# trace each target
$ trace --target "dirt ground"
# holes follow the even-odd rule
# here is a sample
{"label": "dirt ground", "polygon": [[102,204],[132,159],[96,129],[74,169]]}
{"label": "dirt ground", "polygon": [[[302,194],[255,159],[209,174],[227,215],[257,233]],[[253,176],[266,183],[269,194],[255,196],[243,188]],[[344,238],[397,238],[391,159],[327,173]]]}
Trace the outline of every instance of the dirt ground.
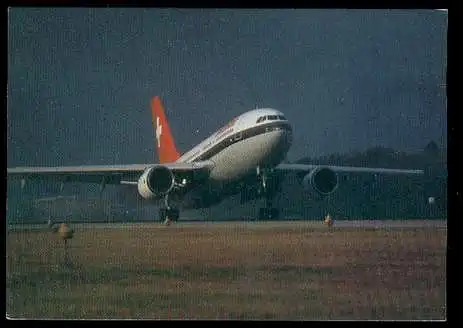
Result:
{"label": "dirt ground", "polygon": [[11,231],[7,233],[6,256],[7,315],[11,318],[94,318],[193,319],[350,320],[359,320],[446,319],[446,256],[447,230],[429,227],[381,229],[329,228],[290,223],[277,226],[270,224],[259,229],[249,229],[242,225],[202,225],[161,227],[157,224],[129,225],[111,229],[76,229],[74,237],[70,242],[67,262],[62,241],[57,233],[49,231]]}

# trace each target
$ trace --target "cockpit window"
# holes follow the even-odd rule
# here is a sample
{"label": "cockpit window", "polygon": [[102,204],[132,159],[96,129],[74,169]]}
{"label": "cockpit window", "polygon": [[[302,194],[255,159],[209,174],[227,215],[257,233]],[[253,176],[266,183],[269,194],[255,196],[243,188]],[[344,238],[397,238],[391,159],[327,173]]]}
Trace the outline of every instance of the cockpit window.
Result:
{"label": "cockpit window", "polygon": [[263,116],[258,118],[256,122],[256,123],[260,123],[266,120],[288,120],[282,115],[270,115],[268,116]]}

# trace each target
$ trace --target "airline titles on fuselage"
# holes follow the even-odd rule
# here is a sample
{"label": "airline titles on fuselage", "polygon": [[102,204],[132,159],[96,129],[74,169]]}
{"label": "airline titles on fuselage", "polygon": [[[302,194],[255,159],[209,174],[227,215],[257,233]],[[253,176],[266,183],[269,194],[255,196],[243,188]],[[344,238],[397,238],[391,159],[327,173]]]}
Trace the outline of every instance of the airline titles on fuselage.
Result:
{"label": "airline titles on fuselage", "polygon": [[204,151],[208,149],[212,144],[216,142],[220,139],[230,134],[234,131],[234,128],[233,127],[237,119],[238,118],[234,118],[234,119],[224,126],[217,131],[214,138],[205,145],[202,147],[201,151]]}
{"label": "airline titles on fuselage", "polygon": [[193,149],[194,152],[194,150],[199,148],[199,150],[195,151],[192,155],[188,156],[184,161],[188,162],[189,161],[194,158],[200,153],[206,152],[212,146],[220,140],[234,132],[234,126],[236,122],[239,118],[237,117],[233,119],[228,123],[222,127],[214,134],[208,138],[203,142]]}

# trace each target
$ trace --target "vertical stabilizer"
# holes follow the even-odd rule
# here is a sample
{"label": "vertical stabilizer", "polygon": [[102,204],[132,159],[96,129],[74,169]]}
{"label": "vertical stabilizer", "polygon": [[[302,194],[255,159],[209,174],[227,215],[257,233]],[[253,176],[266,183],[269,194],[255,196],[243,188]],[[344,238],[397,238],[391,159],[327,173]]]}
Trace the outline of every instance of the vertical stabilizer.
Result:
{"label": "vertical stabilizer", "polygon": [[175,162],[180,156],[176,148],[174,140],[172,136],[171,131],[166,118],[164,108],[159,97],[157,96],[152,99],[151,105],[152,113],[152,119],[155,135],[155,147],[157,150],[160,164],[165,163]]}

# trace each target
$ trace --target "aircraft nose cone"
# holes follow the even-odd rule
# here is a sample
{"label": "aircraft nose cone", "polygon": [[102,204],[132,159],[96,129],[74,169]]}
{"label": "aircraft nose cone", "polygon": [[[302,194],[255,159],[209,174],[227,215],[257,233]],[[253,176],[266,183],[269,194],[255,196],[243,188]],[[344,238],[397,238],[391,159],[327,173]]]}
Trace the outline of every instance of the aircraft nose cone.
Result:
{"label": "aircraft nose cone", "polygon": [[285,157],[287,152],[291,146],[292,142],[292,133],[290,128],[285,127],[274,131],[274,134],[270,141],[271,147],[269,147],[270,153],[275,153],[276,162],[280,161]]}

